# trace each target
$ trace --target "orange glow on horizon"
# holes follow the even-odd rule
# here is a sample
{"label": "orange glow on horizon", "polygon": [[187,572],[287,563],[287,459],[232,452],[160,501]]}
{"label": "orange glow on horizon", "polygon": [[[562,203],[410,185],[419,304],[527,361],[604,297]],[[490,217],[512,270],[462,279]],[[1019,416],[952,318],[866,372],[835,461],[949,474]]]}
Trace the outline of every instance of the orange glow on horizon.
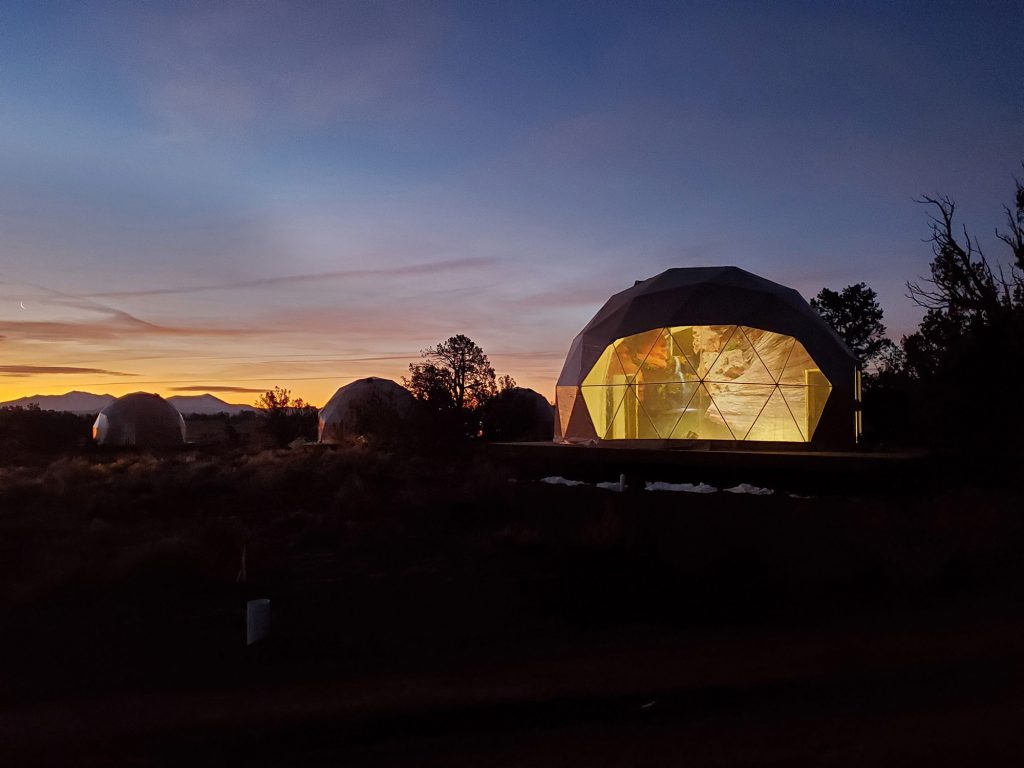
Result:
{"label": "orange glow on horizon", "polygon": [[[253,380],[220,380],[209,386],[193,379],[172,379],[168,372],[155,367],[151,374],[117,379],[90,378],[85,379],[75,375],[50,375],[0,376],[0,403],[37,395],[62,395],[72,391],[83,391],[95,394],[109,394],[117,397],[137,391],[151,392],[167,397],[175,395],[198,395],[208,393],[232,404],[253,404],[260,394],[277,386],[287,388],[293,395],[319,407],[325,403],[338,388],[358,378],[373,376],[392,379],[399,383],[408,370],[406,365],[342,370],[335,375],[309,376],[270,375]],[[510,373],[519,386],[534,389],[553,402],[556,371],[546,376],[517,376],[512,367],[496,366],[499,374]],[[239,392],[238,388],[256,390],[251,392]]]}

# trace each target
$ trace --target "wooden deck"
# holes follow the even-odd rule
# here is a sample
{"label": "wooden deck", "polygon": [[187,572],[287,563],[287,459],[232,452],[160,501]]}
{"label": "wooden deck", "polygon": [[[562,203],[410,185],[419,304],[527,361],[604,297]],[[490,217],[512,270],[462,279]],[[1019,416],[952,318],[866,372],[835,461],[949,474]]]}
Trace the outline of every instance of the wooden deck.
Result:
{"label": "wooden deck", "polygon": [[771,446],[754,450],[704,442],[675,445],[636,440],[628,445],[576,445],[547,442],[521,443],[496,443],[488,446],[488,455],[495,461],[512,469],[517,476],[536,477],[555,475],[589,481],[610,481],[625,473],[631,484],[641,481],[705,482],[721,485],[745,482],[770,487],[819,492],[868,493],[874,490],[906,490],[929,474],[941,471],[940,463],[924,452],[823,451],[804,447],[795,449]]}

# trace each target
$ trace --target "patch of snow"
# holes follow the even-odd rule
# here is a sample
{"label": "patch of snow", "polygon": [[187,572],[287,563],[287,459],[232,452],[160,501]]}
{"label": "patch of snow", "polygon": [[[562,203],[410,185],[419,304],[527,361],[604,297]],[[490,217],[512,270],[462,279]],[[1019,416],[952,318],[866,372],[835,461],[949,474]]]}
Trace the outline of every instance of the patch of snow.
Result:
{"label": "patch of snow", "polygon": [[677,484],[661,482],[647,482],[645,485],[645,490],[650,491],[670,491],[705,494],[718,492],[718,488],[703,483],[693,484],[685,483]]}
{"label": "patch of snow", "polygon": [[732,488],[723,489],[727,492],[738,494],[763,495],[771,495],[775,492],[771,489],[759,487],[745,483],[742,483]]}
{"label": "patch of snow", "polygon": [[575,486],[586,485],[586,482],[567,479],[559,476],[553,476],[549,477],[541,478],[540,482],[553,485]]}

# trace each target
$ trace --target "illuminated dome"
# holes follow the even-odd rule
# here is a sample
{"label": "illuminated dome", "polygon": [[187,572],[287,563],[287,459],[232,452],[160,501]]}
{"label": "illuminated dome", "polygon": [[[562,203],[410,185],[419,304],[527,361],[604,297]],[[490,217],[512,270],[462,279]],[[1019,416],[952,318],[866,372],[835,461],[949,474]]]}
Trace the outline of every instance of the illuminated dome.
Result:
{"label": "illuminated dome", "polygon": [[93,426],[93,437],[99,445],[123,447],[160,448],[179,446],[185,443],[185,422],[175,407],[158,395],[140,392],[122,396],[100,411]]}
{"label": "illuminated dome", "polygon": [[318,440],[323,443],[334,443],[349,435],[358,435],[370,433],[380,429],[390,429],[396,422],[407,418],[411,413],[415,401],[410,392],[392,380],[374,377],[356,380],[338,389],[319,413]]}
{"label": "illuminated dome", "polygon": [[695,440],[798,443],[844,446],[855,442],[857,361],[844,343],[797,292],[735,267],[673,268],[611,297],[572,343],[556,387],[556,440],[571,442],[630,440]]}

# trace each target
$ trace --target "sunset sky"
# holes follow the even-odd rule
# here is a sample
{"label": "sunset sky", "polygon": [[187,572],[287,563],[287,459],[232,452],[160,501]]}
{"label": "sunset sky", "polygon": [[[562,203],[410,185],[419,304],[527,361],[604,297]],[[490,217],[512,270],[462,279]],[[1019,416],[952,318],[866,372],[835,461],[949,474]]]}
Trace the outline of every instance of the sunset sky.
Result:
{"label": "sunset sky", "polygon": [[465,332],[488,352],[497,370],[549,396],[570,341],[609,295],[672,266],[733,264],[812,294],[863,280],[879,292],[893,336],[912,330],[920,315],[904,296],[904,282],[928,270],[926,211],[912,199],[923,193],[955,196],[972,230],[996,253],[993,235],[1024,155],[1024,24],[1018,3],[396,3],[4,3],[0,7],[0,400],[79,389],[99,392],[213,393],[239,403],[276,384],[319,405],[339,386],[362,375],[399,377],[423,346]]}

